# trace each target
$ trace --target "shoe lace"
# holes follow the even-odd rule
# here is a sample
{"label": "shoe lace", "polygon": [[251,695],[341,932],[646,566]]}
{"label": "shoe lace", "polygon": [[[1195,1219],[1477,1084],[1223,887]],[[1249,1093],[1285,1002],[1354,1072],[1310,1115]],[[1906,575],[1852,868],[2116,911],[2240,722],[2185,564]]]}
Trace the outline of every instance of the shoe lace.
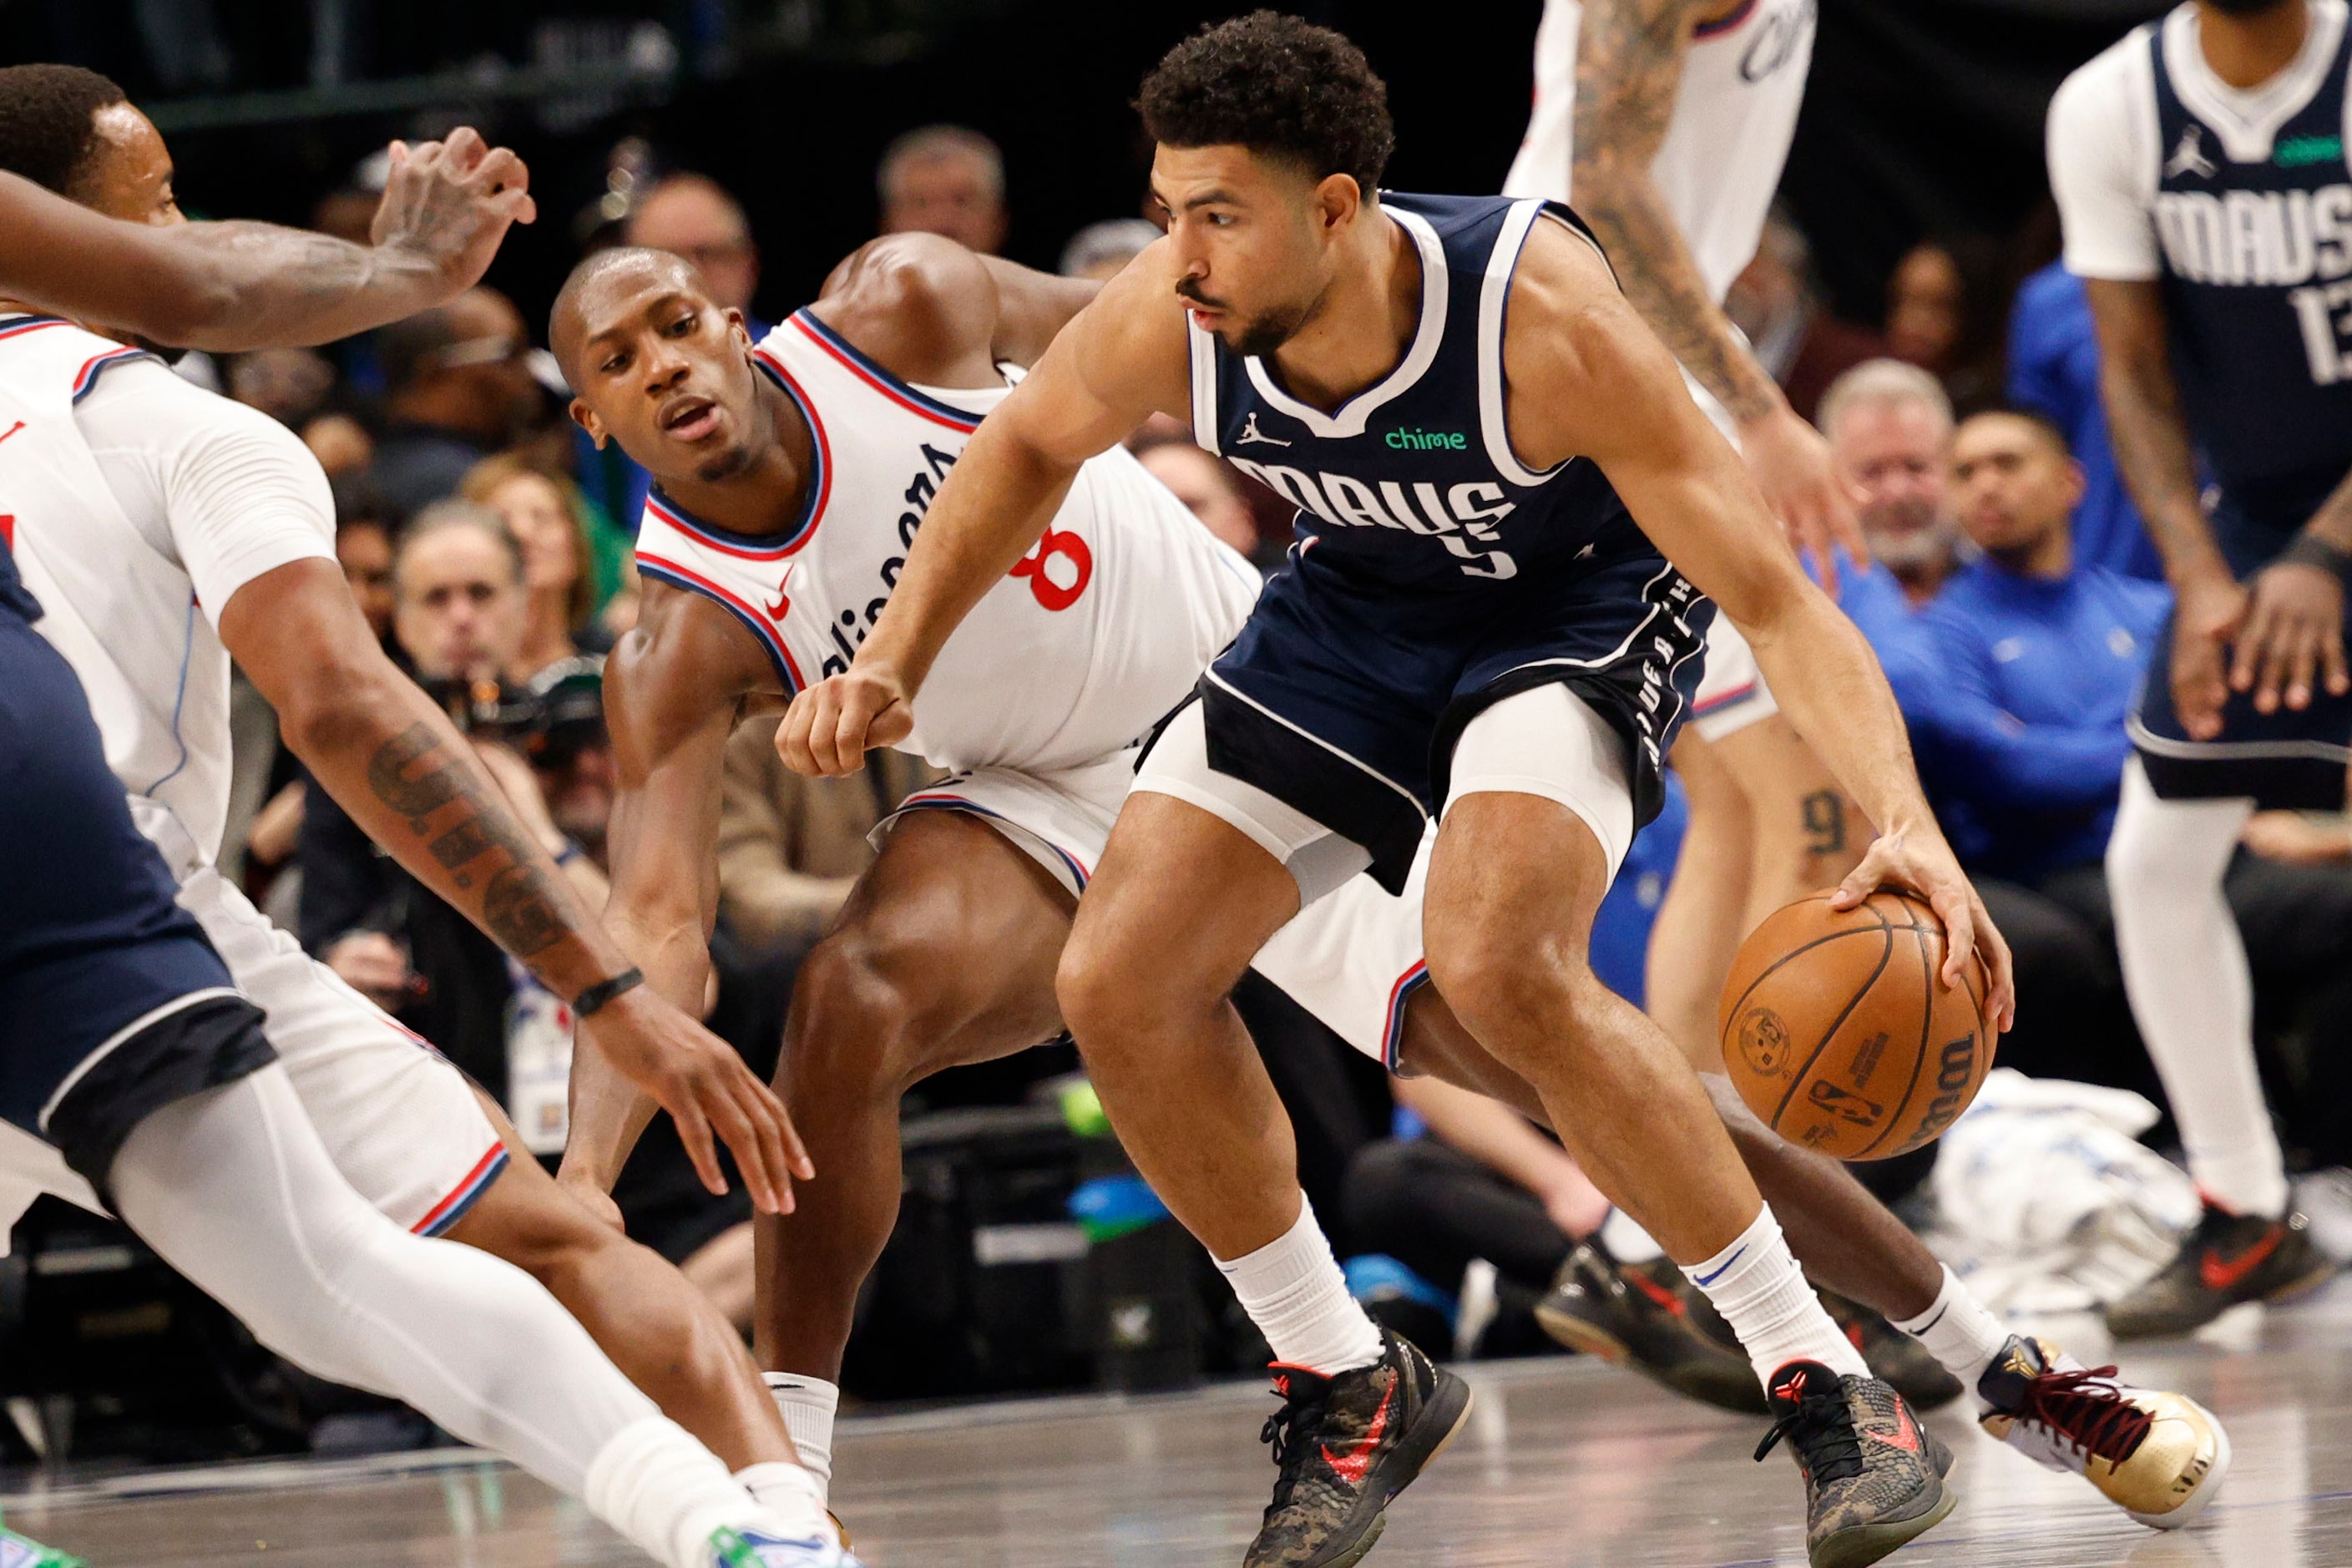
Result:
{"label": "shoe lace", "polygon": [[2079,1372],[2043,1372],[2028,1382],[2016,1418],[2039,1424],[2087,1454],[2117,1465],[2128,1460],[2146,1439],[2153,1425],[2153,1414],[2123,1398],[2112,1381],[2119,1372],[2115,1364]]}
{"label": "shoe lace", "polygon": [[1280,1472],[1265,1515],[1270,1518],[1288,1503],[1307,1458],[1313,1451],[1327,1413],[1329,1385],[1321,1382],[1310,1388],[1282,1382],[1276,1384],[1285,1403],[1265,1421],[1259,1441],[1272,1446],[1272,1457]]}
{"label": "shoe lace", "polygon": [[1818,1393],[1810,1393],[1776,1420],[1754,1451],[1754,1458],[1760,1463],[1784,1436],[1790,1442],[1806,1471],[1816,1483],[1858,1476],[1864,1472],[1860,1441],[1853,1424],[1850,1405],[1842,1387],[1833,1385]]}

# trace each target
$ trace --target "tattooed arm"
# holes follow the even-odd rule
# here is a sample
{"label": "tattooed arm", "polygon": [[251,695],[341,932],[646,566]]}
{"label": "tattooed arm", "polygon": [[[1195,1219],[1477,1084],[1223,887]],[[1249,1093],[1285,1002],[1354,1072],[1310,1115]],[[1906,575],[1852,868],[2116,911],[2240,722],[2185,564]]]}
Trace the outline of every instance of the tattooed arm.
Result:
{"label": "tattooed arm", "polygon": [[[434,892],[469,917],[560,997],[572,998],[629,966],[446,716],[381,652],[332,560],[303,559],[268,572],[239,587],[218,617],[223,642],[276,710],[289,745],[368,836]],[[756,1204],[770,1213],[789,1208],[789,1175],[813,1173],[782,1107],[730,1048],[648,987],[626,990],[579,1026],[606,1060],[670,1110],[708,1187],[725,1190],[710,1137],[714,1129],[733,1151]]]}
{"label": "tattooed arm", "polygon": [[1650,172],[1667,133],[1694,27],[1725,7],[1722,0],[1585,0],[1578,39],[1570,198],[1603,244],[1628,300],[1692,376],[1720,402],[1738,426],[1743,456],[1783,526],[1834,583],[1833,539],[1863,564],[1867,559],[1851,493],[1832,470],[1827,446],[1794,412],[1716,300]]}
{"label": "tattooed arm", "polygon": [[82,320],[104,321],[162,343],[218,351],[317,344],[366,331],[447,300],[479,280],[510,224],[533,217],[527,171],[513,152],[488,148],[474,131],[460,128],[445,142],[394,147],[394,165],[369,247],[356,246],[324,235],[258,223],[196,223],[157,227],[110,219],[11,174],[0,174],[0,295]]}

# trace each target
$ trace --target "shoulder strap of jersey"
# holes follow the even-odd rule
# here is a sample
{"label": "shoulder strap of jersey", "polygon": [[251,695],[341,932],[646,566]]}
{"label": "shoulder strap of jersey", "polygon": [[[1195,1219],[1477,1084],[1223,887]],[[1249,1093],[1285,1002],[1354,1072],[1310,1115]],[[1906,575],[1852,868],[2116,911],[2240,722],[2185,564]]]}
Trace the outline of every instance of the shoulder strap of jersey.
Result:
{"label": "shoulder strap of jersey", "polygon": [[1541,485],[1565,464],[1544,470],[1532,469],[1520,461],[1508,438],[1503,339],[1508,296],[1516,268],[1529,233],[1538,217],[1553,216],[1600,253],[1600,246],[1588,228],[1564,204],[1533,197],[1516,201],[1499,226],[1481,286],[1477,335],[1477,380],[1481,430],[1489,460],[1507,480],[1524,487]]}
{"label": "shoulder strap of jersey", "polygon": [[1195,322],[1187,311],[1185,319],[1190,363],[1192,422],[1195,442],[1210,453],[1220,455],[1217,340]]}

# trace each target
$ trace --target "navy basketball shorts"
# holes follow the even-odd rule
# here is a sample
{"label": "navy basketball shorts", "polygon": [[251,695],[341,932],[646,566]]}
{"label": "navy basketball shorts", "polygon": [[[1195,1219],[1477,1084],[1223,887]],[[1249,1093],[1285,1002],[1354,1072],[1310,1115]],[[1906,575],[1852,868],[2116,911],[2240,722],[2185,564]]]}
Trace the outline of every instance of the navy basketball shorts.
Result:
{"label": "navy basketball shorts", "polygon": [[[1269,583],[1239,637],[1201,679],[1197,719],[1188,708],[1168,730],[1183,746],[1146,755],[1137,787],[1188,798],[1230,821],[1271,796],[1260,817],[1291,815],[1336,837],[1284,858],[1309,902],[1364,868],[1391,894],[1402,893],[1429,822],[1447,802],[1465,729],[1513,698],[1546,688],[1564,688],[1601,721],[1589,742],[1572,713],[1560,709],[1559,745],[1534,745],[1570,775],[1593,745],[1623,749],[1549,788],[1530,778],[1528,793],[1549,794],[1594,824],[1613,860],[1626,847],[1599,825],[1612,813],[1591,796],[1612,788],[1631,797],[1623,840],[1655,815],[1663,799],[1663,761],[1701,676],[1703,640],[1715,607],[1643,542],[1576,567],[1443,595],[1407,592],[1321,562],[1308,546]],[[1199,778],[1177,752],[1204,750],[1207,773]],[[1283,824],[1258,824],[1295,844]],[[1239,781],[1247,790],[1223,790],[1220,780]]]}
{"label": "navy basketball shorts", "polygon": [[136,831],[78,679],[69,666],[16,610],[0,606],[0,1119],[54,1144],[76,1171],[100,1187],[123,1140],[143,1117],[181,1098],[238,1079],[277,1059],[261,1033],[262,1013],[241,994],[195,920],[175,903],[175,883],[157,849]]}
{"label": "navy basketball shorts", "polygon": [[[2211,741],[2190,740],[2177,715],[2169,677],[2175,626],[2169,616],[2155,644],[2129,725],[2129,733],[2155,795],[2160,799],[2252,799],[2259,809],[2340,811],[2346,805],[2347,766],[2352,766],[2352,694],[2336,698],[2315,689],[2309,707],[2263,714],[2254,706],[2252,693],[2231,693],[2222,711],[2222,731]],[[2307,510],[2292,508],[2293,523],[2264,524],[2225,496],[2215,510],[2211,524],[2233,568],[2247,579],[2292,538]],[[2346,638],[2352,644],[2352,616],[2347,617]]]}

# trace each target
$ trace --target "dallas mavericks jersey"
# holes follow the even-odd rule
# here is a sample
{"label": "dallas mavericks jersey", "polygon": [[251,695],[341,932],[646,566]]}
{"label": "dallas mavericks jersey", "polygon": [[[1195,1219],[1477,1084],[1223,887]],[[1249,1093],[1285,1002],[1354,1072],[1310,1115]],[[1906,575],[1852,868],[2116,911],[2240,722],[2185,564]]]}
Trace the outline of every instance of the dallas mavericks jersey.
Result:
{"label": "dallas mavericks jersey", "polygon": [[[1096,762],[1139,740],[1184,694],[1244,620],[1259,584],[1255,570],[1218,541],[1127,451],[1118,448],[1087,461],[1035,549],[984,595],[948,640],[913,708],[914,731],[901,747],[955,772],[992,765],[1048,771]],[[794,402],[811,427],[815,461],[801,513],[782,534],[740,535],[696,517],[656,486],[644,513],[635,556],[645,577],[706,596],[730,612],[767,651],[783,694],[845,669],[887,603],[932,500],[982,419],[1010,390],[919,388],[893,375],[805,309],[788,319],[757,346],[755,364]]]}
{"label": "dallas mavericks jersey", "polygon": [[[1815,0],[1745,0],[1729,13],[1698,28],[1690,40],[1667,130],[1651,165],[1652,180],[1717,301],[1756,254],[1791,141],[1807,79],[1815,29]],[[1526,136],[1502,189],[1506,195],[1571,202],[1576,60],[1582,0],[1548,0],[1536,40],[1534,102]]]}
{"label": "dallas mavericks jersey", "polygon": [[2347,72],[2352,66],[2352,28],[2343,29],[2330,64],[2306,101],[2284,119],[2265,147],[2232,149],[2184,101],[2177,50],[2199,47],[2194,28],[2168,25],[2144,29],[2153,59],[2157,126],[2163,158],[2153,210],[2163,258],[2160,282],[2179,388],[2191,430],[2225,493],[2269,548],[2247,552],[2259,559],[2281,547],[2352,467],[2352,172],[2346,158]]}
{"label": "dallas mavericks jersey", "polygon": [[1606,478],[1582,457],[1538,471],[1520,462],[1507,432],[1502,337],[1514,267],[1534,223],[1549,215],[1590,240],[1590,232],[1563,205],[1535,200],[1381,193],[1380,204],[1409,234],[1418,250],[1423,296],[1418,326],[1405,354],[1387,376],[1328,415],[1289,395],[1267,361],[1239,355],[1189,319],[1193,426],[1197,440],[1299,507],[1299,571],[1331,570],[1423,595],[1457,595],[1648,548]]}

